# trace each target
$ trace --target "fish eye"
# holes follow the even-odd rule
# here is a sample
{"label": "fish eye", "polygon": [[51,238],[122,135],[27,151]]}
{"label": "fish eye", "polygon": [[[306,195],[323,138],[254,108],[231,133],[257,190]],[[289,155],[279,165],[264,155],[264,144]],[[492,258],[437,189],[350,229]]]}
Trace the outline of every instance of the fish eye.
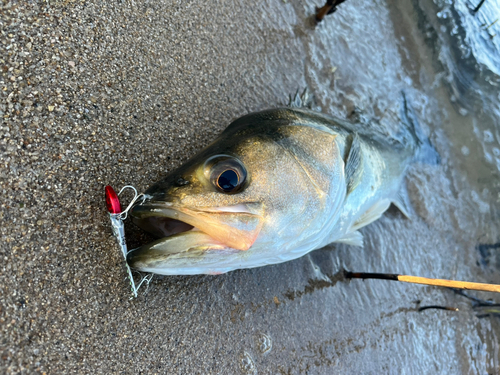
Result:
{"label": "fish eye", "polygon": [[213,185],[218,191],[231,194],[237,193],[243,190],[247,177],[247,172],[243,164],[237,159],[229,156],[225,156],[212,161],[216,162],[210,167],[210,179]]}
{"label": "fish eye", "polygon": [[224,171],[218,176],[217,181],[217,187],[221,190],[225,192],[229,192],[233,190],[238,186],[239,180],[239,176],[237,172],[231,169],[229,169]]}

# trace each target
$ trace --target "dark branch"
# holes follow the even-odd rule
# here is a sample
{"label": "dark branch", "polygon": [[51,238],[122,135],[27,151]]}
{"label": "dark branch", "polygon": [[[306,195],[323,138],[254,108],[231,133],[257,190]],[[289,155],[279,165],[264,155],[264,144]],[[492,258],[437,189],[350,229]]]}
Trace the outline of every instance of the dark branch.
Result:
{"label": "dark branch", "polygon": [[337,6],[347,0],[327,0],[324,6],[320,8],[316,8],[316,12],[315,17],[316,22],[321,22],[326,15],[334,13],[337,9]]}
{"label": "dark branch", "polygon": [[474,8],[473,12],[475,13],[480,9],[483,4],[484,4],[485,0],[481,0],[479,4]]}

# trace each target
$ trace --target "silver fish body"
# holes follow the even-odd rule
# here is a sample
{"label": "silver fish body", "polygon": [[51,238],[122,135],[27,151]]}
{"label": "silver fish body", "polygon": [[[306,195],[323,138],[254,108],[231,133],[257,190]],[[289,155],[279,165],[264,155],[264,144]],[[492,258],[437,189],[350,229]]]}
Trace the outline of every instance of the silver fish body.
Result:
{"label": "silver fish body", "polygon": [[186,274],[218,274],[237,269],[257,267],[291,260],[333,242],[340,242],[362,246],[362,236],[358,230],[381,216],[391,203],[395,204],[407,215],[408,211],[407,197],[403,186],[405,173],[418,148],[418,140],[411,126],[401,139],[387,138],[359,125],[304,109],[280,108],[247,115],[235,121],[209,146],[145,192],[146,199],[132,208],[131,215],[137,225],[160,238],[129,253],[128,261],[131,266],[142,271],[171,275]]}

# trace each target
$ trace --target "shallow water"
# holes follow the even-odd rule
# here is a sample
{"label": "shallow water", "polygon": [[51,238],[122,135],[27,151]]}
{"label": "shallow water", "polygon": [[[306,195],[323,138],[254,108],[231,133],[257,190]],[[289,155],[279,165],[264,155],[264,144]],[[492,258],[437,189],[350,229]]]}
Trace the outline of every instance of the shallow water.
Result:
{"label": "shallow water", "polygon": [[[357,106],[367,118],[376,118],[389,132],[394,131],[401,103],[400,93],[403,89],[417,112],[421,123],[441,156],[441,165],[415,165],[410,174],[408,183],[417,217],[410,222],[394,211],[364,230],[365,246],[363,250],[346,246],[337,246],[312,253],[300,261],[276,267],[274,272],[294,275],[287,285],[297,285],[298,280],[308,280],[303,286],[283,293],[285,306],[268,325],[267,334],[283,346],[275,358],[283,358],[287,365],[279,369],[284,373],[328,373],[331,367],[343,373],[496,373],[499,369],[498,325],[494,318],[479,320],[471,310],[469,302],[448,291],[376,281],[339,283],[335,273],[341,269],[400,273],[486,282],[499,282],[497,254],[499,234],[498,215],[499,200],[498,149],[499,144],[498,37],[487,38],[497,32],[491,28],[487,30],[479,24],[493,22],[500,9],[490,3],[475,15],[469,13],[469,5],[462,3],[411,3],[351,2],[313,30],[304,22],[283,23],[283,29],[299,39],[305,58],[301,70],[322,111],[346,117]],[[460,313],[438,311],[416,312],[417,300],[423,305],[439,304],[460,307]],[[303,20],[311,9],[301,4],[292,4],[296,16]],[[256,328],[259,319],[245,316],[244,323],[249,331]],[[255,350],[255,368],[266,368],[265,362]],[[244,310],[257,302],[240,296]],[[477,249],[484,245],[493,251],[480,253]],[[284,287],[284,282],[276,280],[271,285]]]}
{"label": "shallow water", "polygon": [[[97,4],[75,1],[20,4],[6,9],[8,30],[2,53],[6,102],[2,132],[2,178],[5,201],[2,207],[1,337],[2,366],[7,372],[172,373],[266,374],[393,373],[498,373],[499,369],[499,317],[478,318],[469,300],[448,290],[382,281],[343,280],[339,271],[385,272],[464,280],[500,283],[500,128],[499,66],[500,54],[500,21],[500,6],[488,0],[475,15],[469,11],[476,5],[465,1],[389,1],[349,0],[315,28],[310,21],[316,3],[268,0],[248,7],[248,2],[199,3],[150,1]],[[363,229],[364,249],[335,244],[291,262],[219,276],[157,277],[137,300],[130,300],[121,257],[112,238],[102,196],[102,186],[133,184],[141,191],[209,143],[235,116],[285,103],[287,95],[307,86],[315,98],[318,110],[345,117],[358,108],[363,118],[375,119],[383,132],[397,132],[402,90],[415,110],[421,125],[441,157],[439,165],[414,164],[407,180],[415,215],[410,221],[393,208],[378,221]],[[427,310],[417,313],[417,306],[438,305],[458,307],[460,311]],[[131,244],[144,240],[139,230],[127,226]],[[500,300],[496,295],[470,292],[475,296]]]}

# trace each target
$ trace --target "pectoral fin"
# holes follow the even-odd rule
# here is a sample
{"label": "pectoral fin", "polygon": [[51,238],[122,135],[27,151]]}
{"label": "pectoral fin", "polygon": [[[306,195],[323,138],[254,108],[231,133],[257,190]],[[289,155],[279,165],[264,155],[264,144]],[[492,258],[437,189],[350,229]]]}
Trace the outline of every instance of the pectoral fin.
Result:
{"label": "pectoral fin", "polygon": [[381,217],[381,216],[389,207],[392,202],[388,199],[382,199],[377,202],[371,207],[361,216],[358,219],[352,226],[351,229],[355,231],[371,223]]}
{"label": "pectoral fin", "polygon": [[360,140],[358,135],[355,133],[348,136],[347,141],[348,150],[346,150],[347,157],[345,159],[345,175],[347,191],[345,195],[349,195],[358,185],[361,180],[362,175],[363,171],[362,154]]}
{"label": "pectoral fin", "polygon": [[393,201],[392,203],[409,219],[411,219],[413,215],[413,211],[406,186],[407,185],[403,183],[399,191],[397,196]]}
{"label": "pectoral fin", "polygon": [[355,246],[363,247],[363,235],[358,231],[353,231],[355,232],[350,232],[340,239],[339,239],[334,242],[343,243]]}

